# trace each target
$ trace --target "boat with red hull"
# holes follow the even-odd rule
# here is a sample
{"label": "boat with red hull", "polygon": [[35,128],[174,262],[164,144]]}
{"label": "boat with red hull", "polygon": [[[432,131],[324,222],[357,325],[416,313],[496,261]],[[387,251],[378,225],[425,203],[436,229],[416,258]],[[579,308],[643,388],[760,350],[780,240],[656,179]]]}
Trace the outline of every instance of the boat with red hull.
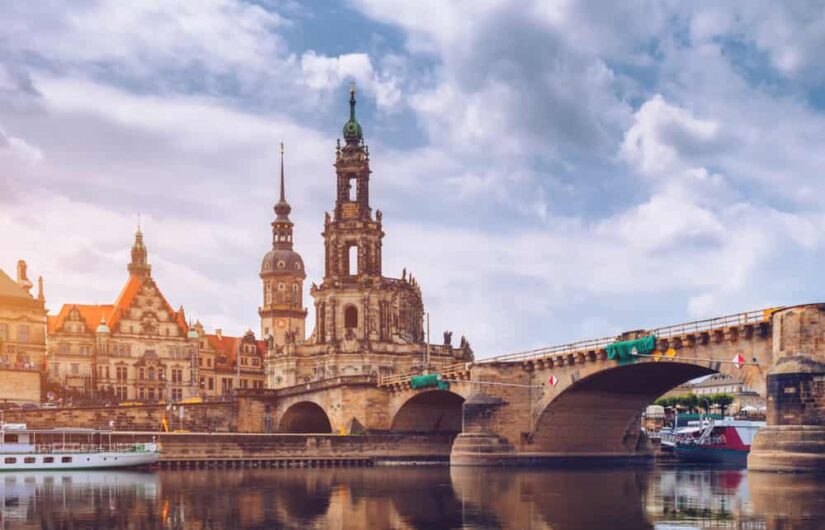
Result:
{"label": "boat with red hull", "polygon": [[681,461],[692,462],[705,462],[731,464],[746,464],[752,441],[757,431],[766,425],[764,421],[739,420],[731,418],[727,418],[719,420],[707,420],[677,431],[662,440],[663,446],[670,446],[674,453]]}

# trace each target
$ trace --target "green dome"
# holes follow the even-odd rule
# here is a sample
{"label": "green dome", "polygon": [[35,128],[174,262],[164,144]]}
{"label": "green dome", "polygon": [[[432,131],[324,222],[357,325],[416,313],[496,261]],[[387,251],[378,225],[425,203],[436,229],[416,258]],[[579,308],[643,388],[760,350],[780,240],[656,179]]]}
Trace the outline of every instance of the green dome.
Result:
{"label": "green dome", "polygon": [[355,112],[355,107],[356,103],[355,96],[355,90],[354,85],[350,87],[350,115],[349,120],[343,125],[343,135],[347,144],[357,144],[361,142],[363,138],[363,131],[361,126],[356,119]]}
{"label": "green dome", "polygon": [[193,328],[191,328],[188,333],[188,335],[187,335],[189,339],[199,339],[199,336],[197,331]]}

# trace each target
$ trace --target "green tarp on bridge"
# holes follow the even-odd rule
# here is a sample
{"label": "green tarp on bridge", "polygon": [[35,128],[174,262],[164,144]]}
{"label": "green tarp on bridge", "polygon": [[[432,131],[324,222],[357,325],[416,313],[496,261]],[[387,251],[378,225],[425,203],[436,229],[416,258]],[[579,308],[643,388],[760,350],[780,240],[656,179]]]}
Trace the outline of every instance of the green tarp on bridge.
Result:
{"label": "green tarp on bridge", "polygon": [[624,341],[620,341],[608,344],[605,348],[609,360],[616,360],[620,362],[632,362],[636,355],[644,355],[649,354],[655,350],[656,344],[656,338],[653,334],[642,338]]}
{"label": "green tarp on bridge", "polygon": [[427,374],[429,375],[412,376],[410,379],[410,385],[412,389],[419,389],[423,388],[436,387],[440,390],[447,390],[449,387],[448,383],[440,379],[440,374]]}

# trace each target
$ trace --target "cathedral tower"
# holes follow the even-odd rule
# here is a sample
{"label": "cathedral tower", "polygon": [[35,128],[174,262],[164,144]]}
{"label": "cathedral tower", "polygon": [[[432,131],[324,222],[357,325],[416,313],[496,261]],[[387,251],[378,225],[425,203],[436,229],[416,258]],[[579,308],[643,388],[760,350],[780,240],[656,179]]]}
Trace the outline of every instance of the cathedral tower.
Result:
{"label": "cathedral tower", "polygon": [[337,145],[335,163],[337,191],[333,215],[326,214],[323,234],[325,249],[325,271],[322,285],[312,290],[316,305],[316,329],[313,339],[316,343],[339,344],[342,340],[348,344],[344,348],[361,348],[368,341],[406,344],[423,342],[423,305],[420,288],[406,278],[398,279],[385,278],[382,274],[382,241],[384,236],[381,210],[373,211],[370,204],[370,166],[369,149],[364,143],[362,127],[356,119],[355,89],[350,87],[349,118],[343,127],[344,145]]}
{"label": "cathedral tower", "polygon": [[293,224],[289,218],[291,207],[285,198],[284,167],[284,151],[281,143],[280,190],[280,200],[274,205],[275,219],[272,223],[272,249],[263,258],[260,274],[263,286],[263,305],[258,309],[261,322],[261,335],[265,340],[270,337],[274,346],[281,347],[287,342],[303,341],[305,334],[305,320],[308,313],[302,304],[303,282],[306,277],[303,260],[299,254],[293,250]]}

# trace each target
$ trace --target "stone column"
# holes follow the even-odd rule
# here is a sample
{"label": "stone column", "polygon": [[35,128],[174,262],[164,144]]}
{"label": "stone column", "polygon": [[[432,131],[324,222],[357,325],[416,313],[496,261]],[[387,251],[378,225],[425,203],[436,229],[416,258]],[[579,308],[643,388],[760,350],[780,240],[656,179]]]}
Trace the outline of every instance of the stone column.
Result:
{"label": "stone column", "polygon": [[748,469],[760,471],[825,471],[825,304],[812,304],[788,308],[775,312],[772,317],[773,339],[773,362],[767,376],[767,426],[759,431],[753,441],[748,461]]}

